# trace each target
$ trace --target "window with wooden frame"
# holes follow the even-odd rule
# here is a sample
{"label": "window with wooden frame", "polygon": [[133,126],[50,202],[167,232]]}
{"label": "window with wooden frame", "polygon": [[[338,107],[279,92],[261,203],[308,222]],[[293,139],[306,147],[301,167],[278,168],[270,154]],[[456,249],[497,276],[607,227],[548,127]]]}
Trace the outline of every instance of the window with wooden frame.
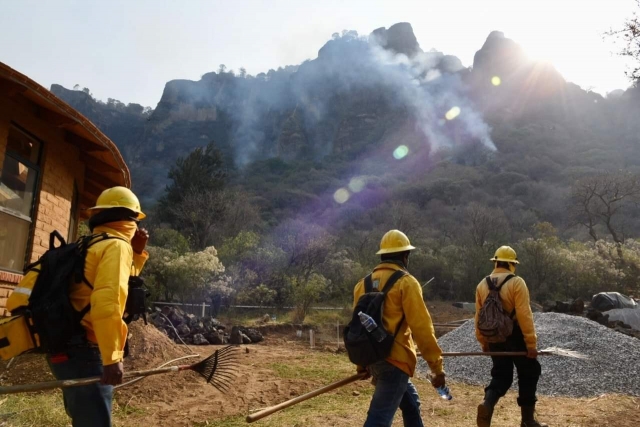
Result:
{"label": "window with wooden frame", "polygon": [[38,183],[40,156],[42,149],[42,143],[15,125],[11,125],[8,134],[6,147],[0,171],[0,269],[15,272],[22,273],[25,265],[30,232],[33,219],[34,204]]}

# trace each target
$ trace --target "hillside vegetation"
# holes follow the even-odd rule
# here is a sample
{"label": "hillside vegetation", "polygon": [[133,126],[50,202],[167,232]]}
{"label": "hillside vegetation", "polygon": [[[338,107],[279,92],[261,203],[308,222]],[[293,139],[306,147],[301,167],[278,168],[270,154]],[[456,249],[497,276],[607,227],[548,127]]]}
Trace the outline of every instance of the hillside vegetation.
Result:
{"label": "hillside vegetation", "polygon": [[196,81],[169,81],[155,110],[137,105],[96,101],[88,93],[52,86],[52,90],[95,122],[121,148],[133,173],[135,188],[147,206],[155,205],[150,216],[154,248],[146,273],[158,298],[201,301],[219,291],[239,301],[285,304],[295,303],[302,318],[313,301],[348,302],[355,282],[376,263],[375,249],[384,231],[393,228],[404,230],[419,249],[412,255],[410,269],[421,282],[436,277],[424,291],[431,297],[472,300],[474,287],[491,268],[488,258],[502,243],[515,246],[522,264],[518,272],[526,279],[536,300],[584,297],[605,289],[638,294],[640,224],[636,210],[640,195],[640,90],[635,87],[603,97],[566,81],[550,64],[530,61],[519,46],[499,32],[492,32],[475,56],[473,66],[466,69],[456,57],[420,48],[410,25],[403,22],[363,37],[352,31],[334,34],[315,59],[253,76],[221,67]]}

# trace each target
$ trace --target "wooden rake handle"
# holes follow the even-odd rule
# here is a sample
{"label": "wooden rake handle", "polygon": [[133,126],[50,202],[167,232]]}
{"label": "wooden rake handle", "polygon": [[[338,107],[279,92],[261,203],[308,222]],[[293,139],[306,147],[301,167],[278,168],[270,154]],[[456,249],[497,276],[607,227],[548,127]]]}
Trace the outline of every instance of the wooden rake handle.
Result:
{"label": "wooden rake handle", "polygon": [[[501,356],[506,357],[527,356],[527,351],[521,351],[515,352],[510,352],[443,352],[441,357],[458,357],[467,356],[465,357],[474,356]],[[545,356],[556,355],[552,352],[546,351],[538,351],[538,356]],[[421,353],[417,353],[417,357],[422,357]]]}
{"label": "wooden rake handle", "polygon": [[[89,378],[52,381],[10,386],[0,387],[0,395],[5,394],[12,394],[48,390],[59,388],[82,386],[100,382],[101,377],[87,377]],[[190,369],[191,365],[183,365],[147,370],[125,372],[123,378],[140,377],[181,371]]]}
{"label": "wooden rake handle", "polygon": [[268,416],[276,412],[312,398],[336,389],[361,379],[368,375],[366,372],[362,372],[310,392],[284,402],[261,410],[247,416],[246,420],[248,424]]}

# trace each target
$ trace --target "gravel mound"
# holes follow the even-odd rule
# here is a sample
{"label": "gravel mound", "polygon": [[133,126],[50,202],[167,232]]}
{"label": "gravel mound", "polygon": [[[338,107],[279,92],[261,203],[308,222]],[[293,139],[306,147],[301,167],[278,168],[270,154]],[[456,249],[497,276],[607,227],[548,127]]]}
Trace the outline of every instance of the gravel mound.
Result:
{"label": "gravel mound", "polygon": [[[640,396],[640,340],[622,334],[585,318],[556,313],[535,313],[534,320],[538,336],[538,348],[558,347],[577,351],[589,356],[588,360],[575,359],[556,356],[541,356],[539,360],[542,366],[542,374],[538,386],[539,393],[547,395],[581,397],[598,396],[605,393],[616,393]],[[491,361],[489,357],[446,357],[445,362],[447,377],[472,384],[485,385],[490,381]],[[475,337],[474,322],[470,321],[440,338],[439,343],[443,350],[449,352],[458,352],[481,351]],[[419,369],[427,373],[428,368],[422,360]],[[518,386],[515,378],[514,387]]]}

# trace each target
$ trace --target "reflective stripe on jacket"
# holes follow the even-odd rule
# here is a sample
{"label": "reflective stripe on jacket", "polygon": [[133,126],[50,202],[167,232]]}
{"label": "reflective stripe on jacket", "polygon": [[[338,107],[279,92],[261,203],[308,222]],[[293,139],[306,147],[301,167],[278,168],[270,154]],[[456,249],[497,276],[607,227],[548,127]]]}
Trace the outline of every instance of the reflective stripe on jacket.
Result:
{"label": "reflective stripe on jacket", "polygon": [[[522,331],[527,348],[532,349],[537,348],[537,339],[530,302],[529,291],[524,280],[521,277],[517,276],[509,280],[500,290],[500,296],[505,313],[511,314],[515,307],[515,317]],[[483,335],[479,332],[477,327],[479,316],[479,312],[489,294],[489,287],[484,278],[478,285],[476,291],[476,312],[475,319],[477,339],[483,348],[488,345]],[[508,269],[498,268],[491,273],[491,278],[497,278],[497,285],[501,285],[504,280],[511,273]]]}
{"label": "reflective stripe on jacket", "polygon": [[[405,319],[400,328],[389,356],[386,360],[412,377],[417,363],[414,341],[433,373],[438,374],[443,372],[442,351],[437,342],[431,318],[423,299],[422,288],[414,277],[408,273],[397,281],[386,297],[382,314],[383,318],[384,328],[394,334],[404,314]],[[390,276],[396,271],[402,269],[399,265],[383,262],[376,267],[371,275],[375,287],[376,281],[381,284],[380,290],[384,289],[384,285]],[[354,309],[358,300],[364,293],[364,278],[354,288]]]}

